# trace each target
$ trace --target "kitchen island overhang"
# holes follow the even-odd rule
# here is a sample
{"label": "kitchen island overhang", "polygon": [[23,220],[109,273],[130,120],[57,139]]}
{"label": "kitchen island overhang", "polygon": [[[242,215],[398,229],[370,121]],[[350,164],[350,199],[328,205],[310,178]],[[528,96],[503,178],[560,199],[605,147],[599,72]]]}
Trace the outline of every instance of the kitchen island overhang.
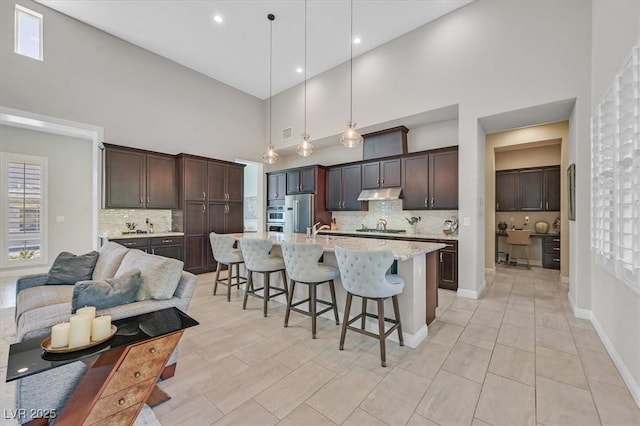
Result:
{"label": "kitchen island overhang", "polygon": [[[428,325],[435,317],[435,309],[437,305],[437,273],[438,251],[446,246],[444,244],[413,241],[404,241],[323,235],[309,238],[301,234],[269,233],[244,233],[232,234],[236,239],[247,238],[268,238],[273,242],[276,253],[280,252],[279,244],[283,242],[320,244],[323,248],[323,260],[326,264],[338,267],[334,252],[336,247],[340,247],[353,250],[391,250],[397,263],[397,272],[405,281],[405,289],[398,297],[405,346],[415,348],[428,336]],[[346,293],[339,278],[335,284],[337,301],[341,321],[342,321],[346,297]],[[306,288],[299,285],[294,295],[294,301],[305,299]],[[372,331],[377,331],[377,321],[368,319],[366,329]],[[328,289],[318,287],[318,297],[329,297]],[[390,298],[385,303],[385,312],[393,312]],[[360,307],[354,305],[351,310],[351,317],[360,313]],[[397,342],[397,335],[393,334],[388,338]],[[277,301],[285,304],[286,300],[281,296]]]}

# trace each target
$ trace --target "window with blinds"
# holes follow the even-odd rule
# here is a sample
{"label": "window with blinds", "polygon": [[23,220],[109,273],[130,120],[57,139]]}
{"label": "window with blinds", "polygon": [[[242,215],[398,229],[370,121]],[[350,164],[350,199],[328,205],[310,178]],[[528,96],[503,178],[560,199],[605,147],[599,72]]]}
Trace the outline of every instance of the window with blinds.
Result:
{"label": "window with blinds", "polygon": [[592,247],[596,255],[596,262],[606,268],[640,294],[640,47],[636,46],[622,68],[616,76],[610,89],[596,109],[595,114],[592,118],[592,153],[591,157],[592,175]]}
{"label": "window with blinds", "polygon": [[2,259],[2,265],[7,267],[35,263],[46,263],[46,237],[45,233],[46,223],[45,195],[46,189],[46,158],[2,153],[2,187],[3,225],[4,243]]}

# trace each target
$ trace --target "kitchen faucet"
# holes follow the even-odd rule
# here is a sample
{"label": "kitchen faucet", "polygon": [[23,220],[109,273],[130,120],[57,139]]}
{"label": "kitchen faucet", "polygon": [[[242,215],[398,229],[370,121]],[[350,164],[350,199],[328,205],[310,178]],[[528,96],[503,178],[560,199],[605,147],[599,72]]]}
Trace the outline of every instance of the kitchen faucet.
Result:
{"label": "kitchen faucet", "polygon": [[330,229],[330,226],[326,224],[322,225],[319,228],[318,226],[322,222],[317,222],[317,223],[313,225],[312,230],[314,238],[315,237],[319,231],[323,230],[324,229]]}

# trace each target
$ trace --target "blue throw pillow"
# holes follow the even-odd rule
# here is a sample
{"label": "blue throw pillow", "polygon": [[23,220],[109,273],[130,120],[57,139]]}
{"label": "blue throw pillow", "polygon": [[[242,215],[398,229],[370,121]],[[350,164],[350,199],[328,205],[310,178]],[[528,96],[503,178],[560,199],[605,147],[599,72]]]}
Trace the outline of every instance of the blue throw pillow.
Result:
{"label": "blue throw pillow", "polygon": [[77,255],[67,252],[60,253],[55,260],[48,274],[47,284],[74,284],[79,281],[92,279],[93,272],[99,256],[98,251],[93,251],[82,255]]}
{"label": "blue throw pillow", "polygon": [[78,309],[87,306],[94,306],[99,310],[134,302],[141,283],[141,271],[137,267],[105,281],[93,281],[89,280],[77,282],[74,287],[72,299],[72,314]]}

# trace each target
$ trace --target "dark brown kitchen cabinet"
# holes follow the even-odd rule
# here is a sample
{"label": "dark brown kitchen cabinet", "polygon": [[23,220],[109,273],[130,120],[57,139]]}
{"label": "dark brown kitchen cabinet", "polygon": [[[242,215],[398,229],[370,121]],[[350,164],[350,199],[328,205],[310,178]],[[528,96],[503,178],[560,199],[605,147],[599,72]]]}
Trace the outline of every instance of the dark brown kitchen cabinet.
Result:
{"label": "dark brown kitchen cabinet", "polygon": [[294,169],[286,171],[286,194],[289,195],[305,193],[314,193],[316,190],[316,167],[305,167],[307,168]]}
{"label": "dark brown kitchen cabinet", "polygon": [[105,144],[104,165],[104,174],[105,208],[152,208],[172,209],[177,207],[176,166],[174,157],[169,155],[113,145]]}
{"label": "dark brown kitchen cabinet", "polygon": [[543,247],[542,254],[542,264],[543,268],[554,269],[560,269],[561,263],[560,234],[555,235],[542,237],[542,243]]}
{"label": "dark brown kitchen cabinet", "polygon": [[453,210],[458,209],[458,149],[447,148],[404,157],[402,164],[403,210],[421,210],[430,209]]}
{"label": "dark brown kitchen cabinet", "polygon": [[[243,183],[244,165],[219,160],[180,154],[178,158],[182,215],[173,215],[180,228],[185,234],[184,253],[186,270],[195,273],[200,273],[212,271],[214,266],[209,239],[210,232],[223,233],[243,232]],[[186,199],[192,196],[195,200]]]}
{"label": "dark brown kitchen cabinet", "polygon": [[353,211],[366,210],[368,203],[359,201],[357,199],[362,189],[361,183],[362,173],[362,169],[360,164],[353,164],[345,166],[330,168],[327,173],[327,210],[334,211]]}
{"label": "dark brown kitchen cabinet", "polygon": [[557,166],[543,167],[496,171],[496,211],[502,212],[511,211],[560,211],[560,169],[558,165]]}
{"label": "dark brown kitchen cabinet", "polygon": [[559,166],[544,168],[544,192],[545,200],[544,210],[549,211],[560,211],[560,190],[561,186],[560,181],[560,168]]}
{"label": "dark brown kitchen cabinet", "polygon": [[269,173],[267,176],[267,197],[268,205],[283,205],[286,191],[286,174],[283,172],[279,172],[277,173]]}
{"label": "dark brown kitchen cabinet", "polygon": [[446,244],[446,247],[440,250],[439,257],[439,271],[438,275],[439,287],[442,288],[457,291],[458,285],[458,265],[457,242],[451,241],[444,241],[442,240],[437,242]]}
{"label": "dark brown kitchen cabinet", "polygon": [[401,187],[401,159],[398,158],[388,160],[368,162],[362,164],[362,189],[373,189],[389,187]]}
{"label": "dark brown kitchen cabinet", "polygon": [[519,200],[520,201],[519,210],[524,211],[543,211],[543,173],[542,169],[529,169],[519,171],[519,191],[520,195]]}
{"label": "dark brown kitchen cabinet", "polygon": [[224,164],[209,161],[208,164],[207,176],[208,180],[208,201],[239,202],[243,201],[243,168],[235,165],[231,166]]}
{"label": "dark brown kitchen cabinet", "polygon": [[518,171],[497,171],[495,179],[496,181],[496,211],[518,211],[519,207],[519,180]]}
{"label": "dark brown kitchen cabinet", "polygon": [[183,254],[183,248],[184,238],[176,236],[172,237],[166,236],[168,237],[155,237],[149,238],[149,249],[151,254],[182,260],[184,259]]}

